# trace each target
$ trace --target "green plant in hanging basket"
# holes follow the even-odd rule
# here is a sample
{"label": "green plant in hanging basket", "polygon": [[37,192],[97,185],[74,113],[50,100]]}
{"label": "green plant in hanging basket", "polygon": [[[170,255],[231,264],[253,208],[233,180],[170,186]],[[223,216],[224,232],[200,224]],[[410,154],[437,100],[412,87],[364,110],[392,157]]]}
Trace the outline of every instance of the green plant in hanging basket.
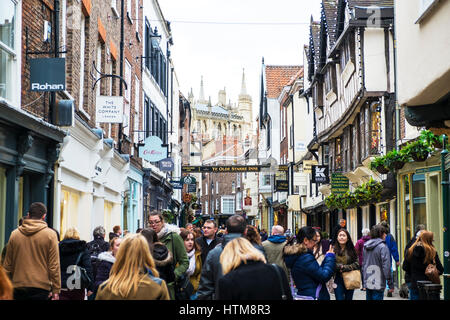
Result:
{"label": "green plant in hanging basket", "polygon": [[402,169],[405,164],[405,163],[409,161],[409,155],[406,153],[401,151],[395,150],[391,150],[393,151],[388,152],[384,158],[384,164],[390,171]]}
{"label": "green plant in hanging basket", "polygon": [[389,172],[389,168],[387,166],[386,168],[385,160],[385,156],[378,156],[380,157],[375,157],[375,158],[370,164],[370,169],[374,171],[377,171],[382,174],[386,174]]}
{"label": "green plant in hanging basket", "polygon": [[420,135],[420,139],[426,143],[430,148],[435,148],[442,149],[443,147],[443,145],[442,136],[435,135],[432,131],[428,130],[422,130]]}
{"label": "green plant in hanging basket", "polygon": [[427,159],[429,154],[432,150],[431,150],[430,146],[428,146],[426,142],[420,139],[409,143],[402,149],[404,153],[410,156],[415,161],[421,162],[426,160]]}

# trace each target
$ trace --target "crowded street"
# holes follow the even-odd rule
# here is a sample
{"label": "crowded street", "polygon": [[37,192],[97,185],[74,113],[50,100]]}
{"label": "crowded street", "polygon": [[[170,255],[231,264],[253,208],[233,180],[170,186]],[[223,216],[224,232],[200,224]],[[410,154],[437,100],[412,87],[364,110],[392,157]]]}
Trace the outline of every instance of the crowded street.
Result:
{"label": "crowded street", "polygon": [[[387,305],[420,301],[436,304],[450,300],[450,48],[450,1],[446,0],[107,0],[0,0],[0,300],[20,301],[72,301],[87,307],[106,301],[146,301],[170,318],[205,318],[257,316],[268,320],[311,299],[315,303],[381,303]],[[161,300],[173,302],[174,308],[161,309]]]}

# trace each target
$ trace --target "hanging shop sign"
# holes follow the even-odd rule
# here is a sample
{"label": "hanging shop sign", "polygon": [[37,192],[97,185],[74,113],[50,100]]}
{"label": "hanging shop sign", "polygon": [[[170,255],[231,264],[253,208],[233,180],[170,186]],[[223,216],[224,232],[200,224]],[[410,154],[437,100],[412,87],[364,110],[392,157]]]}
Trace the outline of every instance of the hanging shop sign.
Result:
{"label": "hanging shop sign", "polygon": [[285,180],[277,180],[276,183],[276,187],[275,185],[276,191],[284,192],[289,191],[289,181]]}
{"label": "hanging shop sign", "polygon": [[244,198],[244,205],[247,206],[252,206],[252,198],[249,196],[248,196]]}
{"label": "hanging shop sign", "polygon": [[66,88],[65,59],[65,58],[38,58],[29,60],[30,66],[30,77],[31,91],[49,92],[64,91]]}
{"label": "hanging shop sign", "polygon": [[330,182],[329,175],[329,170],[327,165],[312,165],[312,177],[311,179],[312,183],[322,183],[326,184]]}
{"label": "hanging shop sign", "polygon": [[176,180],[172,180],[170,183],[172,184],[172,188],[174,189],[178,189],[179,190],[183,189],[183,185],[182,181]]}
{"label": "hanging shop sign", "polygon": [[197,189],[196,188],[196,184],[188,184],[188,192],[191,193],[196,193]]}
{"label": "hanging shop sign", "polygon": [[336,172],[331,174],[331,192],[335,194],[343,194],[349,190],[349,179],[339,172]]}
{"label": "hanging shop sign", "polygon": [[304,160],[303,163],[303,172],[306,173],[312,173],[312,165],[318,165],[318,162],[315,160]]}
{"label": "hanging shop sign", "polygon": [[102,96],[100,95],[96,97],[96,122],[103,123],[123,123],[123,96]]}
{"label": "hanging shop sign", "polygon": [[163,159],[167,158],[167,149],[162,146],[163,142],[162,141],[159,137],[155,136],[148,136],[144,141],[144,146],[140,147],[139,150],[139,157],[147,161],[152,162],[157,162]]}
{"label": "hanging shop sign", "polygon": [[172,159],[173,158],[167,158],[160,161],[159,162],[159,167],[161,171],[173,171],[174,169],[174,163]]}
{"label": "hanging shop sign", "polygon": [[303,152],[307,151],[307,143],[304,141],[297,141],[295,144],[295,151],[299,152]]}
{"label": "hanging shop sign", "polygon": [[184,177],[183,177],[181,181],[185,184],[196,184],[196,178],[192,176],[186,176]]}
{"label": "hanging shop sign", "polygon": [[187,203],[191,202],[192,198],[191,194],[187,193],[183,195],[183,201]]}

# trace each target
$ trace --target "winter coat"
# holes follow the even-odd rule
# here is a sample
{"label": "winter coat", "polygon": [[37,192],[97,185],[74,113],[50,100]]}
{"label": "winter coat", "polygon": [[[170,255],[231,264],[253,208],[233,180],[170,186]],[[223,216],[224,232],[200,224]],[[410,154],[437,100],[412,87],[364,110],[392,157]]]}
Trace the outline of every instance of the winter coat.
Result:
{"label": "winter coat", "polygon": [[[169,225],[164,227],[165,232],[159,232],[158,237],[159,241],[163,243],[168,249],[172,254],[174,261],[175,268],[174,271],[175,276],[175,280],[178,280],[187,270],[189,266],[189,262],[183,240],[179,234],[174,230],[169,229]],[[168,282],[167,285],[171,299],[175,299],[175,293],[174,282]]]}
{"label": "winter coat", "polygon": [[394,259],[396,263],[397,262],[399,261],[399,255],[398,251],[397,244],[392,234],[388,234],[385,239],[386,244],[389,249],[391,255]]}
{"label": "winter coat", "polygon": [[44,289],[56,293],[60,293],[61,283],[60,261],[57,235],[54,230],[50,229],[45,221],[34,219],[24,219],[23,224],[12,232],[8,244],[4,261],[3,266],[12,283],[15,288],[22,287],[30,287]]}
{"label": "winter coat", "polygon": [[284,271],[289,280],[289,274],[283,258],[283,251],[285,244],[286,246],[287,241],[286,237],[281,235],[273,235],[275,236],[270,236],[267,240],[262,243],[262,245],[266,254],[267,259],[267,263],[270,264],[274,263],[281,267]]}
{"label": "winter coat", "polygon": [[[424,263],[425,257],[425,249],[420,245],[416,245],[413,251],[411,256],[406,256],[402,266],[403,270],[410,274],[410,278],[411,288],[417,288],[417,281],[429,280],[425,273],[426,268],[428,265],[428,263]],[[439,258],[439,257],[436,251],[435,259],[436,267],[441,275],[444,270]]]}
{"label": "winter coat", "polygon": [[370,238],[370,236],[364,236],[358,240],[355,245],[355,248],[358,254],[358,260],[361,267],[363,264],[363,251],[365,242],[369,240]]}
{"label": "winter coat", "polygon": [[217,296],[219,300],[280,300],[283,294],[287,295],[289,300],[292,300],[292,295],[287,278],[281,268],[277,267],[282,278],[282,282],[283,288],[281,288],[279,278],[275,269],[271,264],[266,264],[260,261],[247,261],[225,275],[218,280],[218,285]]}
{"label": "winter coat", "polygon": [[372,290],[380,291],[385,289],[387,280],[390,288],[392,288],[393,284],[391,276],[391,261],[389,249],[382,238],[369,239],[364,245],[363,262],[362,274],[363,272],[363,287]]}
{"label": "winter coat", "polygon": [[241,235],[243,234],[235,233],[225,235],[222,243],[209,252],[204,265],[203,264],[199,287],[197,291],[199,301],[200,300],[212,300],[216,299],[216,295],[218,283],[219,278],[223,276],[222,269],[220,261],[220,256],[225,246],[232,240],[243,236]]}
{"label": "winter coat", "polygon": [[197,293],[196,292],[198,289],[200,281],[202,269],[202,263],[201,256],[202,252],[200,251],[196,251],[194,255],[195,255],[195,269],[194,273],[190,276],[190,281],[194,289],[193,293]]}
{"label": "winter coat", "polygon": [[143,276],[138,285],[138,288],[136,293],[125,297],[121,297],[114,294],[108,289],[105,288],[106,284],[101,285],[96,296],[96,300],[170,300],[167,287],[165,281],[160,278],[155,277],[149,274]]}
{"label": "winter coat", "polygon": [[[94,291],[94,280],[91,263],[90,255],[86,246],[86,242],[82,240],[68,239],[60,242],[59,245],[60,258],[61,276],[61,288],[67,288],[67,281],[73,274],[73,270],[68,267],[75,264],[80,253],[82,254],[78,263],[78,266],[86,269],[87,273],[92,281],[90,285],[87,289],[90,291]],[[83,288],[74,288],[77,289],[85,289]]]}
{"label": "winter coat", "polygon": [[214,300],[216,291],[217,291],[218,279],[223,275],[221,266],[220,261],[220,256],[226,244],[232,240],[237,238],[242,237],[242,234],[236,233],[226,234],[223,238],[223,242],[217,246],[209,252],[205,262],[203,265],[202,270],[199,287],[197,291],[199,301],[200,300]]}
{"label": "winter coat", "polygon": [[175,281],[175,277],[173,259],[172,253],[168,249],[163,243],[157,242],[153,244],[153,251],[152,255],[154,259],[157,271],[159,272],[159,277],[164,280],[167,284]]}
{"label": "winter coat", "polygon": [[93,241],[87,243],[87,248],[91,256],[97,256],[102,252],[108,251],[110,246],[108,245],[110,244],[101,237],[95,237]]}
{"label": "winter coat", "polygon": [[[404,253],[403,257],[407,257],[407,252],[412,245],[414,244],[417,239],[417,235],[411,239],[407,244],[407,245],[405,246]],[[411,281],[411,277],[409,272],[410,271],[402,269],[405,271],[405,277],[404,275],[405,281],[405,283],[410,283]],[[402,267],[403,269],[403,264]]]}
{"label": "winter coat", "polygon": [[97,291],[99,286],[105,281],[109,279],[109,275],[112,267],[116,259],[113,255],[111,251],[106,251],[108,252],[103,252],[99,254],[98,258],[97,271],[95,279],[94,288],[95,292]]}
{"label": "winter coat", "polygon": [[223,239],[224,238],[221,238],[215,237],[209,245],[208,245],[206,236],[205,238],[204,236],[197,238],[196,241],[200,246],[201,250],[201,256],[202,264],[204,264],[206,260],[206,258],[209,252],[213,249],[219,244],[222,243]]}
{"label": "winter coat", "polygon": [[296,244],[284,247],[284,258],[286,265],[291,271],[291,275],[296,286],[298,295],[314,297],[315,299],[317,287],[322,283],[322,287],[319,294],[319,300],[331,300],[327,289],[325,283],[331,279],[335,271],[336,265],[336,258],[334,253],[327,253],[321,265],[318,264],[314,256],[312,251],[307,249],[303,244]]}

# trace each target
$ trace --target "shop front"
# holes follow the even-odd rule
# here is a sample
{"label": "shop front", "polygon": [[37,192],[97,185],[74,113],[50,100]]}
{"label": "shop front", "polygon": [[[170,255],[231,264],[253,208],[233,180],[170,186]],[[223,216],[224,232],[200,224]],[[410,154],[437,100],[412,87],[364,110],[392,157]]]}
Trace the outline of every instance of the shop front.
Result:
{"label": "shop front", "polygon": [[131,165],[128,177],[125,184],[123,207],[122,223],[123,229],[133,233],[139,228],[143,228],[143,196],[142,189],[143,177],[144,173],[139,169],[132,165]]}
{"label": "shop front", "polygon": [[434,244],[440,257],[442,257],[444,248],[442,227],[443,228],[443,212],[440,158],[440,154],[436,154],[422,162],[411,162],[406,164],[398,173],[398,191],[399,197],[397,218],[400,225],[399,250],[402,262],[404,259],[404,249],[409,240],[414,237],[414,233],[417,225],[424,224],[426,229],[434,233]]}
{"label": "shop front", "polygon": [[80,233],[81,238],[85,240],[92,240],[92,230],[98,226],[103,226],[108,233],[112,231],[113,225],[122,225],[121,212],[125,183],[127,179],[129,168],[129,159],[125,155],[121,155],[114,149],[112,139],[103,139],[102,130],[90,128],[83,120],[76,116],[74,126],[70,128],[70,134],[65,138],[61,153],[57,163],[55,193],[55,208],[54,213],[55,227],[63,237],[67,229],[71,227],[76,227]]}
{"label": "shop front", "polygon": [[11,233],[18,225],[19,219],[26,215],[30,204],[34,202],[43,202],[48,208],[47,222],[50,226],[54,227],[53,211],[54,165],[60,151],[60,145],[67,133],[59,128],[31,115],[0,100],[0,249],[6,244]]}

